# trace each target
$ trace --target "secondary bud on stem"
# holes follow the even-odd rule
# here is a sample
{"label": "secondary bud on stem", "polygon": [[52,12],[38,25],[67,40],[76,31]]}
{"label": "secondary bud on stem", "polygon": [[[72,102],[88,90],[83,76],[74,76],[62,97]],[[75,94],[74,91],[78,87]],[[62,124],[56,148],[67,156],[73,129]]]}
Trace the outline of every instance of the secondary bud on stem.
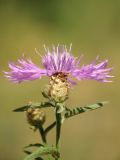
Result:
{"label": "secondary bud on stem", "polygon": [[68,87],[67,76],[61,73],[57,73],[59,74],[52,75],[47,89],[47,93],[50,98],[57,102],[61,102],[65,101],[68,96]]}
{"label": "secondary bud on stem", "polygon": [[26,112],[27,120],[30,125],[37,127],[39,127],[39,126],[44,124],[46,117],[44,112],[42,111],[40,110],[42,109],[36,108],[29,108]]}

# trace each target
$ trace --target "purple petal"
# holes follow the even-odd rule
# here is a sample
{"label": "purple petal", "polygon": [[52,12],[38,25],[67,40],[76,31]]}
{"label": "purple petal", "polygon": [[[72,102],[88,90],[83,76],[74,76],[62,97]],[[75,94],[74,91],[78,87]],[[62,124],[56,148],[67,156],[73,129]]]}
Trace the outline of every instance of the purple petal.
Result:
{"label": "purple petal", "polygon": [[[31,59],[24,60],[24,58],[22,58],[18,60],[18,64],[13,63],[9,63],[10,72],[4,72],[6,77],[11,80],[18,83],[24,81],[33,80],[41,78],[43,76],[51,76],[54,74],[62,73],[64,75],[73,76],[77,78],[78,80],[87,79],[92,79],[103,82],[112,82],[108,79],[114,77],[110,75],[110,73],[112,70],[112,68],[107,68],[108,62],[108,60],[106,60],[102,62],[97,64],[98,59],[99,57],[96,58],[91,64],[85,65],[79,68],[79,66],[82,57],[79,59],[71,55],[67,50],[66,46],[62,45],[64,46],[58,46],[56,49],[54,46],[52,52],[49,51],[49,49],[45,48],[46,53],[42,58],[42,62],[45,69],[41,69],[33,63]],[[67,77],[69,84],[73,85],[75,82],[70,79]]]}
{"label": "purple petal", "polygon": [[75,70],[76,69],[79,63],[79,60],[78,60],[69,53],[68,53],[66,48],[65,47],[65,46],[60,47],[59,45],[55,51],[55,49],[54,47],[52,53],[49,52],[49,50],[47,50],[47,54],[42,58],[42,62],[48,73],[48,75],[50,75],[61,72],[65,74],[72,73],[74,69]]}
{"label": "purple petal", "polygon": [[22,59],[19,59],[18,61],[18,65],[17,65],[13,63],[9,63],[8,65],[11,71],[7,72],[3,72],[5,73],[5,77],[6,77],[12,81],[18,83],[22,82],[23,81],[29,81],[41,78],[42,76],[46,76],[46,70],[41,69],[34,64],[30,59],[27,59],[26,61]]}
{"label": "purple petal", "polygon": [[95,63],[92,63],[88,65],[84,66],[83,66],[79,69],[75,69],[77,70],[73,72],[73,76],[75,76],[78,80],[87,79],[92,79],[103,82],[111,82],[111,81],[107,79],[112,77],[114,77],[109,75],[112,69],[113,68],[106,68],[108,63],[108,60],[106,60],[96,65]]}

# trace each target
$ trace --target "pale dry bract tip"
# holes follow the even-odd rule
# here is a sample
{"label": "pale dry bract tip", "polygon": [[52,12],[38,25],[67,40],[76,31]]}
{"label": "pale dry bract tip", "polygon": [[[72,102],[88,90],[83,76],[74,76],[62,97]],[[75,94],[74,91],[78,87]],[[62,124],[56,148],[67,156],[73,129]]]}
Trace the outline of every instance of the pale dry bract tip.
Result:
{"label": "pale dry bract tip", "polygon": [[39,49],[35,48],[35,53],[41,57],[42,59],[42,56],[38,50]]}
{"label": "pale dry bract tip", "polygon": [[69,52],[71,52],[72,47],[72,43],[71,43],[69,48]]}

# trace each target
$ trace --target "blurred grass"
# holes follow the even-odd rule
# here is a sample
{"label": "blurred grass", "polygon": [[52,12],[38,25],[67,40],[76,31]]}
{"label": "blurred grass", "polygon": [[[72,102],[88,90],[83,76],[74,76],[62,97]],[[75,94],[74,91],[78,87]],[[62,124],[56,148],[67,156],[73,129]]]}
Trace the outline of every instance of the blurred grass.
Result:
{"label": "blurred grass", "polygon": [[[26,123],[25,115],[14,113],[11,110],[26,103],[30,100],[35,101],[40,101],[42,98],[40,93],[42,89],[47,82],[47,78],[32,82],[28,82],[18,85],[11,83],[4,78],[2,71],[8,69],[7,65],[8,61],[16,61],[22,54],[24,52],[26,56],[32,57],[33,61],[39,64],[40,60],[38,56],[34,54],[34,48],[38,48],[43,55],[44,53],[43,45],[51,47],[52,44],[66,44],[68,47],[71,42],[73,43],[72,51],[74,55],[79,56],[81,53],[85,55],[83,63],[90,63],[98,54],[103,59],[110,59],[110,66],[114,66],[114,70],[113,74],[116,76],[113,83],[103,84],[93,81],[82,81],[71,91],[68,103],[69,106],[82,105],[93,103],[100,101],[107,100],[111,102],[105,108],[92,112],[90,112],[67,121],[66,122],[63,127],[62,138],[62,151],[63,159],[70,160],[74,159],[93,160],[120,160],[120,118],[119,114],[120,110],[119,105],[119,99],[120,89],[119,81],[120,65],[119,66],[120,53],[120,1],[116,0],[112,1],[113,0],[89,0],[73,0],[38,0],[34,1],[32,0],[26,1],[28,0],[0,0],[0,71],[0,100],[1,104],[0,119],[0,160],[21,160],[25,156],[22,152],[22,147],[29,143],[36,142],[39,140],[38,134],[31,131]],[[53,113],[49,110],[47,112],[48,122],[53,120]],[[54,131],[52,131],[49,137],[49,142],[54,143]]]}

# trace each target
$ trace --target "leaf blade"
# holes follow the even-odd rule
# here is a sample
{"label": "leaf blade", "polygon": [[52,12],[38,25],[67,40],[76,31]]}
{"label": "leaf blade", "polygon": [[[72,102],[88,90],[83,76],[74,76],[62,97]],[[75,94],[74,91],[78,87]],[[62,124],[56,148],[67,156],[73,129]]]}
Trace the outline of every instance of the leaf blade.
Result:
{"label": "leaf blade", "polygon": [[43,145],[39,143],[33,143],[35,144],[30,144],[24,147],[24,148],[37,147],[43,147]]}
{"label": "leaf blade", "polygon": [[42,108],[51,107],[52,106],[53,108],[53,104],[49,102],[39,102],[35,103],[28,103],[27,105],[14,109],[13,112],[23,112],[27,110],[27,109],[31,107],[32,108]]}
{"label": "leaf blade", "polygon": [[104,104],[109,103],[105,101],[104,102],[100,102],[90,105],[89,105],[82,107],[78,107],[71,109],[66,108],[66,112],[64,116],[66,119],[79,114],[90,111],[100,108],[104,106]]}
{"label": "leaf blade", "polygon": [[34,160],[34,159],[39,157],[43,155],[49,154],[53,154],[54,152],[57,153],[58,153],[57,149],[53,147],[42,147],[38,149],[34,152],[27,156],[24,160]]}

